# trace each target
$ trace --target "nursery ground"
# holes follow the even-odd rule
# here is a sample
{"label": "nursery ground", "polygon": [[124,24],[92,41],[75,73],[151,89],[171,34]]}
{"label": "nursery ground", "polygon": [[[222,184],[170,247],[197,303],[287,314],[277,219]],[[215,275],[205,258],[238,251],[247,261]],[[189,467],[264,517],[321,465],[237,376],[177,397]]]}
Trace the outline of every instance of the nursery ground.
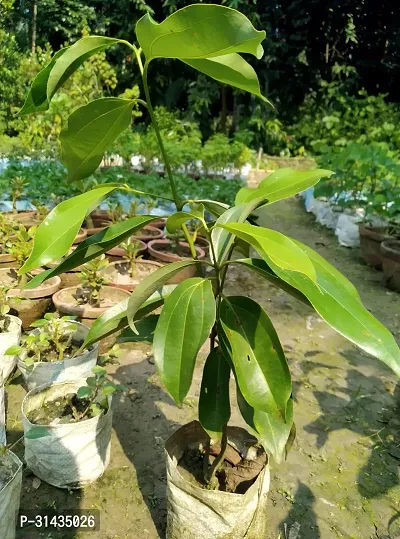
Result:
{"label": "nursery ground", "polygon": [[[268,539],[275,539],[287,537],[294,539],[331,539],[339,537],[359,539],[400,537],[399,433],[400,427],[400,390],[390,370],[354,347],[320,320],[310,309],[255,276],[235,268],[228,279],[230,293],[247,294],[261,303],[275,324],[287,355],[294,381],[295,411],[297,439],[287,461],[279,466],[272,464]],[[178,409],[163,389],[153,366],[149,345],[126,346],[119,365],[108,367],[113,377],[130,388],[129,393],[118,398],[115,406],[111,464],[103,477],[88,489],[68,492],[51,487],[43,482],[35,490],[32,476],[25,472],[22,497],[22,510],[51,507],[68,513],[79,508],[98,508],[101,512],[101,532],[76,534],[40,532],[30,529],[17,535],[18,539],[50,538],[123,539],[156,539],[163,536],[166,517],[163,441],[180,425],[195,417],[202,365],[197,367],[190,395],[182,409]],[[306,214],[299,200],[292,199],[271,206],[260,215],[261,224],[275,228],[308,244],[341,270],[357,287],[367,308],[400,339],[400,295],[385,289],[380,284],[382,274],[360,263],[358,250],[339,247],[333,234],[315,224],[314,218]],[[9,388],[9,441],[15,440],[21,433],[19,406],[24,393],[17,377]],[[233,422],[240,423],[234,403]]]}

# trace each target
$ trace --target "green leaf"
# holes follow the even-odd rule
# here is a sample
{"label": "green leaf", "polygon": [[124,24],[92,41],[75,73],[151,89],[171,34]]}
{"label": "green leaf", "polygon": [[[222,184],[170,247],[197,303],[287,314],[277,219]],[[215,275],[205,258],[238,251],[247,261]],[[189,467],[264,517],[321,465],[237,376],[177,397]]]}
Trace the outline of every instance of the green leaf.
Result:
{"label": "green leaf", "polygon": [[223,345],[227,346],[239,387],[246,401],[254,408],[269,413],[285,422],[286,416],[287,404],[291,394],[291,379],[287,363],[277,334],[269,318],[263,309],[250,298],[232,296],[223,299],[220,305],[220,329],[223,333]]}
{"label": "green leaf", "polygon": [[93,392],[91,388],[86,386],[82,386],[77,390],[77,394],[78,398],[83,399],[92,396]]}
{"label": "green leaf", "polygon": [[91,102],[77,109],[69,116],[66,128],[60,133],[62,160],[68,170],[68,178],[70,182],[84,179],[96,171],[102,160],[105,151],[111,145],[121,132],[129,127],[132,117],[132,111],[135,101],[117,98],[102,98]]}
{"label": "green leaf", "polygon": [[255,435],[263,446],[265,450],[277,463],[281,463],[285,459],[290,448],[290,443],[293,443],[295,432],[293,420],[293,402],[290,398],[287,405],[287,417],[286,421],[267,413],[259,410],[255,410],[246,400],[243,396],[237,384],[237,400],[239,409],[243,418],[249,427],[250,432]]}
{"label": "green leaf", "polygon": [[116,188],[105,186],[104,187],[87,192],[62,202],[51,211],[38,228],[35,235],[33,248],[29,258],[25,263],[20,270],[21,273],[26,273],[59,259],[65,254],[72,245],[86,215],[99,205],[101,201]]}
{"label": "green leaf", "polygon": [[183,60],[186,64],[222,83],[235,87],[253,94],[269,103],[269,101],[261,94],[259,82],[256,72],[250,64],[238,54],[233,53],[211,58],[201,59]]}
{"label": "green leaf", "polygon": [[51,429],[50,431],[47,427],[39,426],[33,426],[28,430],[24,433],[24,437],[28,439],[36,439],[51,436]]}
{"label": "green leaf", "polygon": [[180,283],[165,302],[161,315],[154,334],[153,346],[154,358],[165,386],[177,404],[181,404],[189,391],[198,352],[206,340],[215,321],[216,309],[212,286],[210,280],[194,277]]}
{"label": "green leaf", "polygon": [[42,272],[29,281],[25,288],[28,289],[35,288],[48,279],[57,275],[70,271],[78,266],[86,264],[91,260],[100,256],[119,244],[135,232],[156,219],[156,217],[144,216],[139,216],[112,225],[87,238],[77,246],[77,248],[54,268]]}
{"label": "green leaf", "polygon": [[42,320],[37,320],[31,323],[30,326],[31,327],[36,328],[44,326],[48,324],[48,319],[40,319]]}
{"label": "green leaf", "polygon": [[159,24],[153,20],[149,14],[144,15],[138,22],[136,26],[136,36],[148,62],[153,58],[175,58],[184,59],[209,58],[237,52],[250,53],[260,59],[264,51],[261,44],[266,35],[265,31],[257,31],[246,16],[233,9],[216,5],[191,5],[177,11]]}
{"label": "green leaf", "polygon": [[203,372],[199,402],[199,420],[203,428],[213,440],[221,440],[223,427],[228,423],[231,414],[229,394],[230,366],[219,349],[215,347],[210,353],[206,360]]}
{"label": "green leaf", "polygon": [[13,345],[7,349],[4,353],[4,355],[13,355],[11,356],[19,355],[22,353],[23,349],[21,346],[15,345]]}
{"label": "green leaf", "polygon": [[101,36],[86,36],[76,42],[65,50],[61,57],[58,57],[48,76],[47,86],[46,90],[47,98],[49,102],[55,93],[84,62],[86,60],[95,54],[103,51],[112,45],[120,42],[120,40]]}
{"label": "green leaf", "polygon": [[244,259],[231,260],[229,264],[239,264],[252,271],[260,275],[273,284],[277,287],[283,290],[291,295],[300,301],[309,306],[311,305],[307,298],[298,290],[290,285],[280,278],[275,274],[264,260],[256,258],[248,258]]}
{"label": "green leaf", "polygon": [[33,81],[29,92],[23,107],[18,114],[20,115],[34,113],[48,110],[49,106],[49,102],[47,98],[47,85],[50,74],[58,58],[60,58],[66,51],[69,48],[67,47],[58,51],[44,69],[38,73]]}
{"label": "green leaf", "polygon": [[106,375],[107,372],[105,368],[99,365],[95,365],[92,369],[93,374],[94,374],[97,376],[102,376]]}
{"label": "green leaf", "polygon": [[[100,317],[96,319],[94,323],[91,327],[85,341],[81,347],[82,349],[110,335],[127,327],[128,325],[127,311],[129,298],[126,298],[103,313]],[[136,314],[135,319],[139,320],[155,309],[161,306],[169,295],[176,287],[176,285],[165,285],[151,295],[140,307]]]}
{"label": "green leaf", "polygon": [[136,334],[137,332],[134,322],[139,307],[158,289],[170,280],[175,275],[180,272],[184,268],[199,263],[194,260],[185,260],[177,262],[170,263],[144,278],[136,287],[129,298],[127,313],[129,325]]}
{"label": "green leaf", "polygon": [[214,248],[211,253],[213,259],[213,253],[214,251],[218,262],[220,264],[228,258],[229,251],[234,241],[233,235],[220,226],[230,223],[244,223],[248,217],[255,208],[260,205],[261,202],[265,200],[264,197],[251,202],[248,204],[242,204],[231,208],[225,211],[217,220],[211,234],[211,240]]}
{"label": "green leaf", "polygon": [[263,206],[295,195],[313,186],[322,178],[331,176],[334,172],[327,170],[320,169],[304,171],[289,169],[291,168],[282,168],[272,173],[263,180],[256,189],[245,187],[239,190],[236,196],[235,204],[247,203],[256,198],[263,197],[269,200]]}
{"label": "green leaf", "polygon": [[194,209],[189,212],[180,211],[173,214],[168,217],[166,223],[166,228],[169,233],[173,233],[182,227],[182,225],[189,221],[193,219],[197,219],[203,222],[204,218],[204,206],[200,204],[198,210]]}
{"label": "green leaf", "polygon": [[247,223],[239,224],[232,223],[228,224],[221,224],[220,226],[247,242],[252,246],[269,265],[272,263],[285,270],[289,270],[297,272],[306,276],[316,283],[316,275],[314,266],[308,255],[301,249],[297,245],[294,241],[281,233],[273,230],[252,225]]}
{"label": "green leaf", "polygon": [[101,391],[103,396],[108,396],[112,394],[117,390],[117,386],[112,382],[107,382],[102,386],[102,390]]}
{"label": "green leaf", "polygon": [[224,213],[228,208],[229,210],[229,205],[227,204],[212,200],[204,199],[200,199],[202,200],[195,200],[194,202],[203,204],[203,205],[208,212],[217,217],[218,217]]}
{"label": "green leaf", "polygon": [[126,328],[118,339],[118,343],[137,342],[144,342],[153,343],[154,333],[160,315],[154,314],[145,317],[141,319],[136,323],[136,327],[138,334],[134,333],[130,327]]}
{"label": "green leaf", "polygon": [[283,280],[304,294],[318,313],[330,326],[359,347],[388,365],[396,374],[400,376],[400,350],[393,336],[363,305],[354,287],[340,272],[314,251],[300,242],[295,241],[297,247],[311,258],[316,271],[317,284],[298,272],[284,270],[272,262],[270,264],[272,270]]}

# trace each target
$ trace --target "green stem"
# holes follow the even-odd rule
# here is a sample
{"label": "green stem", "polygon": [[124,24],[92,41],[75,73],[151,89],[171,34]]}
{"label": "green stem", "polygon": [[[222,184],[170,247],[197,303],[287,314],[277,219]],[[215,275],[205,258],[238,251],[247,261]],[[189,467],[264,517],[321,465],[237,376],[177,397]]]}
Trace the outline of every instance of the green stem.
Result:
{"label": "green stem", "polygon": [[187,228],[186,224],[183,224],[182,227],[185,237],[189,246],[191,252],[192,258],[196,259],[197,257],[197,253],[194,244],[194,242]]}
{"label": "green stem", "polygon": [[164,200],[171,202],[175,201],[171,198],[165,197],[160,195],[146,192],[136,189],[132,188],[127,185],[124,185],[123,190],[137,194],[151,197]]}
{"label": "green stem", "polygon": [[219,454],[213,463],[209,472],[208,482],[213,486],[214,479],[216,474],[219,470],[223,464],[228,444],[227,425],[224,425],[222,433],[221,450]]}

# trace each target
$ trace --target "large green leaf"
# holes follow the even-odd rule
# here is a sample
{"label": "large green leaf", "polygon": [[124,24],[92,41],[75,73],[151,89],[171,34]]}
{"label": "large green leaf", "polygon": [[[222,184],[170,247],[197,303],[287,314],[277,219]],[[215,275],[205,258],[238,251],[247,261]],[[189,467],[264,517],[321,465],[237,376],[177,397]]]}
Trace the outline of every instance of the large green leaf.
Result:
{"label": "large green leaf", "polygon": [[61,258],[66,253],[73,243],[85,217],[89,213],[98,206],[105,197],[115,190],[115,187],[105,186],[82,194],[62,202],[53,209],[40,225],[37,230],[35,235],[33,248],[30,256],[21,269],[21,273],[25,273],[31,271]]}
{"label": "large green leaf", "polygon": [[320,169],[304,171],[289,169],[291,168],[283,168],[274,172],[268,176],[261,182],[257,188],[253,189],[245,187],[239,190],[236,196],[235,204],[240,204],[245,203],[260,197],[264,197],[269,200],[263,205],[272,203],[290,197],[303,191],[316,184],[322,177],[330,177],[333,173],[332,171]]}
{"label": "large green leaf", "polygon": [[282,269],[294,271],[307,276],[307,277],[316,283],[316,275],[314,266],[308,255],[290,238],[276,231],[269,229],[260,227],[246,223],[230,223],[218,225],[250,244],[268,264],[273,263]]}
{"label": "large green leaf", "polygon": [[297,247],[311,258],[316,271],[317,284],[298,272],[284,270],[272,262],[269,264],[274,273],[283,280],[303,293],[308,299],[314,308],[323,319],[338,332],[355,344],[370,354],[376,357],[388,365],[396,374],[400,376],[400,350],[392,334],[363,306],[353,285],[335,268],[314,251],[300,242],[295,241]]}
{"label": "large green leaf", "polygon": [[[128,323],[127,311],[129,298],[126,298],[117,304],[111,307],[98,318],[91,327],[87,336],[81,348],[84,348],[110,335],[127,327]],[[171,292],[175,289],[177,285],[165,285],[151,295],[139,308],[136,313],[135,320],[139,320],[146,316],[154,310],[162,305]]]}
{"label": "large green leaf", "polygon": [[135,101],[117,98],[102,98],[91,102],[77,109],[69,116],[66,128],[61,132],[60,136],[62,159],[68,170],[69,181],[74,181],[84,179],[94,172],[101,163],[105,151],[114,141],[120,133],[129,127],[132,116],[132,111]]}
{"label": "large green leaf", "polygon": [[265,31],[257,31],[246,16],[233,9],[216,5],[199,4],[188,6],[175,12],[161,23],[155,22],[149,14],[144,15],[138,22],[136,26],[136,34],[140,45],[148,61],[154,58],[174,58],[185,59],[210,58],[237,52],[250,53],[260,59],[263,53],[261,43],[266,35]]}
{"label": "large green leaf", "polygon": [[288,293],[310,307],[311,305],[307,298],[298,290],[290,285],[275,274],[264,260],[256,258],[247,258],[245,259],[238,259],[230,261],[230,264],[238,264],[260,275],[277,287]]}
{"label": "large green leaf", "polygon": [[224,213],[228,208],[229,210],[229,205],[227,204],[212,200],[204,199],[200,199],[202,200],[196,200],[193,202],[203,204],[206,210],[210,212],[214,216],[218,217]]}
{"label": "large green leaf", "polygon": [[191,212],[180,211],[173,214],[168,217],[166,223],[166,228],[169,233],[173,233],[177,231],[184,224],[188,221],[195,219],[202,221],[204,221],[204,206],[200,203],[197,208],[191,208]]}
{"label": "large green leaf", "polygon": [[258,78],[256,73],[252,66],[238,54],[235,53],[211,58],[186,60],[183,62],[222,83],[230,85],[253,94],[259,97],[265,101],[269,102],[261,93]]}
{"label": "large green leaf", "polygon": [[177,262],[171,263],[163,267],[146,277],[136,286],[129,299],[127,312],[129,324],[133,331],[137,333],[137,331],[134,323],[137,312],[141,305],[157,290],[183,269],[192,265],[199,264],[200,262],[190,259]]}
{"label": "large green leaf", "polygon": [[143,342],[152,343],[154,338],[154,334],[159,318],[159,314],[152,314],[138,320],[136,327],[138,334],[134,333],[130,327],[126,327],[126,328],[118,338],[118,343],[139,342]]}
{"label": "large green leaf", "polygon": [[213,253],[214,251],[218,264],[222,264],[227,258],[231,247],[234,241],[234,236],[221,226],[230,223],[243,223],[255,208],[263,202],[264,198],[259,198],[248,203],[235,206],[225,211],[217,220],[214,228],[211,233],[211,239],[213,246],[213,250],[211,250],[212,259],[214,258]]}
{"label": "large green leaf", "polygon": [[220,440],[222,437],[222,429],[228,422],[231,414],[229,392],[229,385],[231,368],[229,364],[224,357],[219,348],[214,348],[208,356],[204,366],[201,387],[199,402],[199,420],[202,426],[213,440]]}
{"label": "large green leaf", "polygon": [[177,404],[181,404],[189,391],[192,380],[195,365],[198,353],[208,336],[215,321],[216,307],[211,282],[206,279],[195,277],[186,280],[179,284],[166,301],[154,334],[153,345],[154,358],[162,379],[167,389]]}
{"label": "large green leaf", "polygon": [[50,74],[58,58],[66,52],[67,48],[63,48],[58,51],[44,69],[37,74],[33,81],[27,97],[22,109],[19,111],[19,115],[34,113],[47,110],[49,107],[49,102],[47,98],[47,85]]}
{"label": "large green leaf", "polygon": [[87,238],[77,246],[77,248],[54,268],[42,272],[37,275],[26,285],[25,289],[30,289],[35,288],[48,279],[57,275],[68,272],[77,267],[86,264],[91,260],[100,256],[119,244],[134,233],[157,218],[156,217],[144,216],[139,216],[112,225]]}
{"label": "large green leaf", "polygon": [[250,298],[239,296],[231,296],[223,299],[220,305],[220,326],[219,333],[223,333],[222,345],[226,347],[232,362],[235,375],[241,391],[246,401],[254,408],[272,415],[282,421],[286,421],[287,413],[287,404],[291,394],[291,379],[286,359],[276,332],[269,318],[263,309]]}

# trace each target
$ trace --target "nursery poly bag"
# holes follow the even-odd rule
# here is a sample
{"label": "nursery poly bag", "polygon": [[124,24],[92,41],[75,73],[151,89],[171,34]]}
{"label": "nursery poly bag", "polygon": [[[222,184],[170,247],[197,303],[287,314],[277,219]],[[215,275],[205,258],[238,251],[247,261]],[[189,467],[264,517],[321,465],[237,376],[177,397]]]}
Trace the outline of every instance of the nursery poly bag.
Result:
{"label": "nursery poly bag", "polygon": [[109,464],[110,456],[112,423],[111,396],[108,397],[109,405],[108,411],[95,417],[74,423],[49,425],[35,425],[30,422],[27,417],[30,411],[37,409],[47,402],[52,401],[77,391],[86,382],[82,380],[48,384],[31,390],[25,397],[22,404],[22,416],[25,438],[25,459],[27,466],[39,478],[56,487],[69,489],[80,488],[93,482],[103,474]]}
{"label": "nursery poly bag", "polygon": [[[262,470],[255,481],[245,494],[239,494],[205,489],[197,486],[183,477],[179,471],[177,465],[187,447],[205,442],[205,433],[198,422],[194,421],[177,430],[167,441],[165,445],[167,464],[167,483],[168,487],[167,502],[168,506],[167,529],[166,539],[246,539],[258,539],[266,536],[266,509],[270,478],[268,463]],[[236,427],[229,427],[228,432],[229,444],[236,448],[243,456],[247,454],[250,447],[257,443],[256,439],[243,429]]]}
{"label": "nursery poly bag", "polygon": [[359,246],[360,242],[359,229],[359,223],[362,219],[357,215],[350,215],[346,213],[342,213],[339,217],[335,231],[335,234],[338,238],[339,244],[346,247],[355,247]]}
{"label": "nursery poly bag", "polygon": [[[22,464],[18,457],[9,451],[1,457],[0,478],[0,539],[15,539],[17,520],[19,510],[22,479]],[[12,477],[8,481],[3,483],[1,479],[1,468],[5,465],[12,473]]]}
{"label": "nursery poly bag", "polygon": [[0,371],[3,377],[3,381],[5,382],[14,369],[17,363],[17,357],[9,355],[4,355],[4,352],[9,348],[14,345],[18,345],[20,341],[21,335],[21,329],[22,323],[20,319],[14,316],[9,315],[11,320],[8,332],[0,333]]}

